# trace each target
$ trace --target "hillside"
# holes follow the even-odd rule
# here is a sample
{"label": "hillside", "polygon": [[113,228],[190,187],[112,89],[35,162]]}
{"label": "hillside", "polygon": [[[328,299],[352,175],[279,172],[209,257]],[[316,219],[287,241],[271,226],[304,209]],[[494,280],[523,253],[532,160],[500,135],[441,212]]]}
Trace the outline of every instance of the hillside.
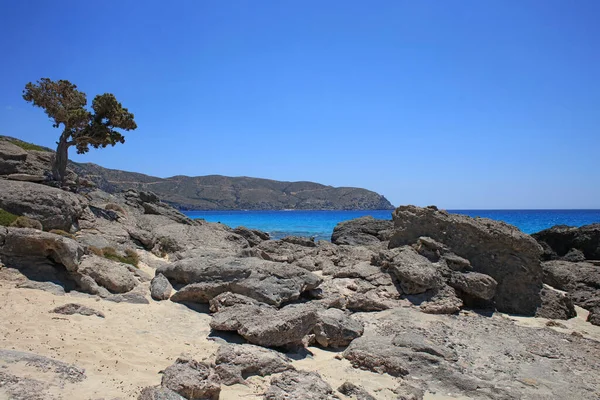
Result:
{"label": "hillside", "polygon": [[[181,176],[162,178],[137,173],[105,168],[95,164],[69,162],[69,168],[79,175],[92,181],[101,189],[113,194],[130,188],[154,192],[164,201],[180,209],[211,210],[234,210],[238,209],[259,210],[302,209],[345,210],[364,209],[368,210],[383,209],[393,209],[392,204],[383,196],[365,189],[349,187],[333,187],[311,182],[285,182],[265,179],[245,177],[229,177],[214,175],[193,177]],[[41,175],[46,174],[49,169],[50,149],[5,136],[0,136],[0,140],[8,140],[30,153],[30,160],[17,170],[11,171]]]}
{"label": "hillside", "polygon": [[222,210],[249,209],[253,210],[268,209],[318,209],[335,210],[358,209],[393,209],[392,204],[383,196],[365,189],[346,187],[333,187],[311,182],[288,182],[246,177],[230,177],[215,175],[193,177],[183,176],[160,178],[137,173],[109,169],[93,164],[71,163],[71,168],[78,174],[91,180],[103,190],[112,193],[131,188],[151,191],[157,194],[162,200],[182,209]]}

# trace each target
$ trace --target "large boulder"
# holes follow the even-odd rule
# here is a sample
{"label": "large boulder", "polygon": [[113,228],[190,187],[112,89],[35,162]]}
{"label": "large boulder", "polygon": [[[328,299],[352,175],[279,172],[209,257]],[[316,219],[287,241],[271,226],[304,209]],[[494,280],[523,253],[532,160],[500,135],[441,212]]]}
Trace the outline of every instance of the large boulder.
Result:
{"label": "large boulder", "polygon": [[229,292],[240,294],[270,305],[279,306],[285,302],[297,300],[303,292],[316,288],[323,281],[320,277],[304,269],[294,266],[262,260],[255,258],[242,258],[224,257],[218,255],[186,259],[160,267],[157,271],[172,281],[185,284],[194,284],[183,288],[179,293],[173,296],[172,300],[177,301],[198,302],[205,303],[220,293]]}
{"label": "large boulder", "polygon": [[411,246],[405,246],[380,254],[383,259],[380,263],[390,271],[397,279],[404,294],[416,294],[423,293],[428,290],[438,288],[443,285],[443,279],[438,269],[426,258],[417,253]]}
{"label": "large boulder", "polygon": [[167,300],[170,296],[173,288],[168,279],[161,274],[157,274],[152,280],[150,286],[151,296],[153,299],[158,301],[163,300]]}
{"label": "large boulder", "polygon": [[189,400],[218,400],[219,398],[221,389],[219,376],[215,373],[214,369],[207,364],[193,360],[182,358],[178,358],[175,363],[164,370],[161,385],[179,394]]}
{"label": "large boulder", "polygon": [[13,181],[2,181],[2,190],[0,190],[0,208],[16,215],[23,215],[40,221],[46,230],[57,229],[69,231],[73,225],[77,223],[78,219],[84,212],[84,201],[77,195],[57,188],[29,182]]}
{"label": "large boulder", "polygon": [[78,270],[79,274],[89,277],[95,281],[95,283],[113,293],[126,293],[133,289],[138,283],[134,275],[125,264],[98,256],[90,255],[92,256],[85,256],[79,266]]}
{"label": "large boulder", "polygon": [[320,375],[316,372],[298,371],[287,371],[271,380],[271,386],[265,394],[265,400],[287,400],[292,399],[315,400],[332,400],[338,398],[333,394],[333,390],[327,382],[323,381]]}
{"label": "large boulder", "polygon": [[382,241],[389,240],[393,229],[393,222],[389,220],[382,220],[376,219],[371,216],[366,216],[338,223],[335,227],[331,239],[332,243],[340,245],[363,245],[378,244]]}
{"label": "large boulder", "polygon": [[353,340],[363,334],[364,329],[362,323],[353,319],[349,316],[345,314],[342,310],[334,308],[329,309],[318,312],[318,319],[313,331],[315,335],[315,339],[322,347],[342,347],[346,346]]}
{"label": "large boulder", "polygon": [[215,364],[216,364],[215,370],[220,377],[223,384],[228,385],[239,383],[244,383],[246,378],[253,375],[265,376],[285,371],[294,369],[291,363],[292,360],[283,354],[273,350],[249,344],[225,344],[220,346],[216,356]]}
{"label": "large boulder", "polygon": [[19,265],[19,258],[25,258],[29,259],[34,258],[43,259],[50,258],[55,262],[63,265],[69,271],[76,271],[84,254],[84,250],[82,246],[74,240],[63,236],[28,228],[8,228],[0,227],[0,257],[4,263],[10,266],[14,263]]}
{"label": "large boulder", "polygon": [[422,208],[414,206],[401,206],[394,211],[393,216],[395,230],[388,247],[393,248],[416,243],[420,237],[426,236],[447,246],[457,255],[469,260],[474,271],[491,276],[498,283],[494,299],[497,309],[504,312],[534,315],[541,302],[540,292],[542,285],[542,273],[540,263],[542,248],[532,237],[523,233],[517,228],[502,222],[481,218],[476,218],[440,211],[433,207]]}
{"label": "large boulder", "polygon": [[557,260],[542,262],[544,284],[545,283],[557,289],[568,292],[574,303],[585,308],[590,308],[587,304],[590,299],[596,298],[600,298],[600,266],[589,262],[579,262],[575,263],[571,262]]}
{"label": "large boulder", "polygon": [[[533,234],[532,236],[541,243],[547,245],[555,253],[557,257],[564,257],[573,249],[580,250],[588,260],[600,260],[600,223],[579,227],[572,227],[564,225],[558,225],[548,229]],[[547,258],[552,256],[551,252]]]}
{"label": "large boulder", "polygon": [[289,305],[278,310],[276,308],[264,305],[251,305],[239,304],[221,310],[214,314],[210,325],[212,329],[220,331],[235,331],[252,344],[268,347],[276,347],[301,344],[305,336],[311,333],[317,321],[317,307],[310,304]]}

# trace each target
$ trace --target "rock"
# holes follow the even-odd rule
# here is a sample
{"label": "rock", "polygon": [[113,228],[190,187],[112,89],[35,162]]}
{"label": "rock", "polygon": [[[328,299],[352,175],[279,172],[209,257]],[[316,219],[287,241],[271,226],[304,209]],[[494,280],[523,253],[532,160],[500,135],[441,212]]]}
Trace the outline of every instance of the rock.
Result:
{"label": "rock", "polygon": [[35,175],[20,173],[16,173],[12,174],[6,175],[6,179],[10,180],[19,181],[31,182],[40,183],[45,181],[46,177],[43,175]]}
{"label": "rock", "polygon": [[168,279],[161,274],[158,274],[152,279],[150,287],[151,296],[153,299],[158,301],[163,300],[168,300],[172,292],[173,288]]}
{"label": "rock", "polygon": [[66,315],[80,314],[86,316],[97,316],[103,318],[105,318],[104,314],[101,312],[85,306],[79,304],[73,303],[69,303],[62,306],[57,307],[49,312]]}
{"label": "rock", "polygon": [[350,382],[346,381],[337,389],[339,392],[353,399],[360,400],[378,400],[368,393],[365,389]]}
{"label": "rock", "polygon": [[542,302],[536,313],[536,317],[541,317],[545,318],[566,320],[577,316],[577,314],[572,301],[568,295],[549,286],[545,285],[541,292]]}
{"label": "rock", "polygon": [[264,303],[279,306],[285,302],[297,300],[303,292],[314,289],[321,283],[322,279],[308,271],[297,267],[253,258],[237,258],[217,256],[206,256],[208,257],[186,259],[159,268],[156,273],[161,273],[171,280],[180,283],[195,283],[180,290],[171,300],[176,301],[186,301],[207,302],[216,295],[225,292],[230,292],[244,295]]}
{"label": "rock", "polygon": [[119,294],[115,294],[109,295],[104,297],[105,300],[114,302],[118,303],[141,304],[151,304],[148,300],[142,293],[136,292],[129,292],[127,293]]}
{"label": "rock", "polygon": [[229,292],[225,292],[216,296],[209,301],[209,305],[210,312],[214,313],[219,311],[225,308],[240,304],[241,305],[257,305],[260,303],[255,300],[246,296]]}
{"label": "rock", "polygon": [[283,238],[282,237],[281,241],[305,247],[316,247],[317,245],[314,240],[314,238],[309,238],[297,236],[287,236]]}
{"label": "rock", "polygon": [[600,326],[600,307],[595,307],[591,309],[587,319],[587,321],[594,325]]}
{"label": "rock", "polygon": [[32,281],[27,281],[16,285],[17,288],[23,288],[40,290],[48,292],[54,295],[60,296],[65,295],[65,289],[61,286],[52,282],[39,282],[31,280]]}
{"label": "rock", "polygon": [[366,216],[355,219],[338,223],[334,229],[331,239],[331,242],[338,245],[363,245],[378,244],[382,241],[389,240],[393,226],[393,222],[388,220],[380,220],[376,219],[371,216]]}
{"label": "rock", "polygon": [[239,304],[221,310],[214,314],[210,325],[212,329],[224,331],[236,331],[250,343],[267,347],[276,347],[300,344],[305,336],[311,332],[317,322],[317,308],[310,304],[287,305],[279,310],[272,307],[263,305],[245,305]]}
{"label": "rock", "polygon": [[243,383],[247,377],[255,375],[265,376],[293,369],[290,358],[276,351],[249,344],[225,344],[220,346],[216,356],[216,365],[215,370],[220,377],[223,384],[228,385],[232,385],[238,383]]}
{"label": "rock", "polygon": [[581,262],[586,260],[584,253],[580,250],[576,249],[572,249],[564,255],[564,256],[560,258],[565,261],[576,262]]}
{"label": "rock", "polygon": [[383,297],[375,290],[364,293],[356,293],[348,297],[345,307],[349,310],[355,312],[366,311],[364,312],[376,311],[380,311],[392,308],[397,305],[387,297]]}
{"label": "rock", "polygon": [[469,260],[475,271],[491,276],[498,283],[494,300],[499,311],[527,315],[534,315],[541,302],[540,292],[542,284],[542,277],[540,259],[542,248],[532,237],[521,232],[517,228],[504,223],[483,218],[474,219],[464,215],[452,214],[432,208],[421,208],[413,206],[402,206],[393,211],[394,234],[390,241],[389,247],[394,248],[415,243],[422,235],[444,244],[457,255]]}
{"label": "rock", "polygon": [[31,258],[33,257],[43,259],[50,258],[57,263],[64,265],[68,271],[76,271],[84,254],[84,249],[75,240],[58,235],[33,229],[21,228],[6,228],[0,227],[0,256],[5,264],[10,266],[12,262],[18,262],[17,258]]}
{"label": "rock", "polygon": [[78,273],[89,276],[99,285],[105,288],[112,293],[123,293],[128,292],[134,288],[137,284],[134,274],[130,272],[126,264],[100,257],[92,255],[84,257],[79,266]]}
{"label": "rock", "polygon": [[84,212],[84,207],[82,199],[75,194],[51,187],[30,182],[8,181],[3,181],[0,193],[0,208],[16,215],[23,215],[40,221],[46,230],[56,229],[60,229],[68,232],[73,225],[77,223],[78,219]]}
{"label": "rock", "polygon": [[495,295],[497,283],[493,278],[488,275],[475,272],[470,272],[468,273],[455,273],[451,274],[448,284],[455,289],[468,295],[485,300],[491,300]]}
{"label": "rock", "polygon": [[159,386],[153,387],[147,387],[143,389],[137,400],[187,400],[181,396],[177,393],[167,388]]}
{"label": "rock", "polygon": [[348,316],[341,310],[334,308],[319,311],[317,315],[317,322],[313,331],[316,340],[322,347],[345,347],[354,339],[361,336],[364,330],[362,324]]}
{"label": "rock", "polygon": [[418,254],[414,249],[409,246],[405,246],[401,248],[388,251],[387,260],[381,263],[382,266],[389,269],[397,278],[401,288],[405,294],[418,294],[442,286],[443,280],[437,268],[426,258]]}
{"label": "rock", "polygon": [[193,360],[178,358],[175,363],[164,370],[161,385],[179,394],[189,400],[218,400],[221,391],[220,384],[220,379],[213,369],[207,364]]}
{"label": "rock", "polygon": [[543,275],[544,283],[557,289],[568,292],[575,304],[587,309],[587,301],[596,297],[600,297],[600,266],[587,262],[581,262],[575,263],[564,261],[555,260],[542,263]]}
{"label": "rock", "polygon": [[563,225],[558,225],[531,235],[541,243],[547,244],[557,256],[562,257],[568,254],[573,249],[580,250],[584,255],[586,259],[593,260],[600,260],[600,224],[593,224],[580,227],[571,227]]}
{"label": "rock", "polygon": [[321,376],[316,372],[298,371],[287,371],[280,375],[271,379],[271,386],[265,394],[265,400],[288,400],[292,399],[313,400],[332,400],[336,398],[330,385],[322,380]]}
{"label": "rock", "polygon": [[261,243],[262,241],[271,239],[267,233],[259,231],[260,230],[249,229],[240,225],[239,227],[235,228],[232,232],[241,236],[247,240],[250,246],[254,247]]}
{"label": "rock", "polygon": [[458,312],[463,305],[463,301],[458,297],[454,289],[449,286],[445,285],[440,288],[434,289],[417,296],[421,298],[417,302],[414,296],[408,298],[414,303],[420,304],[419,308],[420,308],[422,312],[430,314],[454,314]]}

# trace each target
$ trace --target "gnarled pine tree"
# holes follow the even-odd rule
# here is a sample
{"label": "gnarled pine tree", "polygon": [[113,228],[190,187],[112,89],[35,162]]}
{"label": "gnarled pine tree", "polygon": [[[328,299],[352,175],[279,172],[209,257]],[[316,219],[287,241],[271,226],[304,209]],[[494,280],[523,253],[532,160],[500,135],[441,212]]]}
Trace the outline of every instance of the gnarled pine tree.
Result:
{"label": "gnarled pine tree", "polygon": [[57,148],[52,167],[53,178],[62,183],[65,178],[68,159],[68,148],[75,145],[78,154],[83,154],[89,151],[89,146],[96,148],[104,148],[109,145],[113,146],[118,143],[124,143],[125,137],[114,129],[133,130],[137,128],[133,115],[117,101],[113,94],[107,93],[95,97],[91,105],[91,111],[86,109],[87,101],[85,93],[77,90],[77,86],[66,80],[53,81],[47,78],[42,78],[36,83],[28,83],[23,92],[23,98],[34,105],[44,109],[46,113],[53,121],[53,125],[56,129],[63,125],[63,131],[57,143]]}

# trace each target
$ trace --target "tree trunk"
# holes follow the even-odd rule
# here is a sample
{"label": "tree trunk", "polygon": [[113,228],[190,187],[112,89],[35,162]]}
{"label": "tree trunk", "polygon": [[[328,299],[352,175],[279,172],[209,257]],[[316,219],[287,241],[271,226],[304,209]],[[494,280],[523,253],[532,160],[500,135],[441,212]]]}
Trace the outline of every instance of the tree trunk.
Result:
{"label": "tree trunk", "polygon": [[67,141],[68,137],[68,133],[66,128],[59,140],[57,148],[53,162],[52,171],[54,180],[63,183],[66,177],[66,171],[68,159],[68,149],[69,145]]}

